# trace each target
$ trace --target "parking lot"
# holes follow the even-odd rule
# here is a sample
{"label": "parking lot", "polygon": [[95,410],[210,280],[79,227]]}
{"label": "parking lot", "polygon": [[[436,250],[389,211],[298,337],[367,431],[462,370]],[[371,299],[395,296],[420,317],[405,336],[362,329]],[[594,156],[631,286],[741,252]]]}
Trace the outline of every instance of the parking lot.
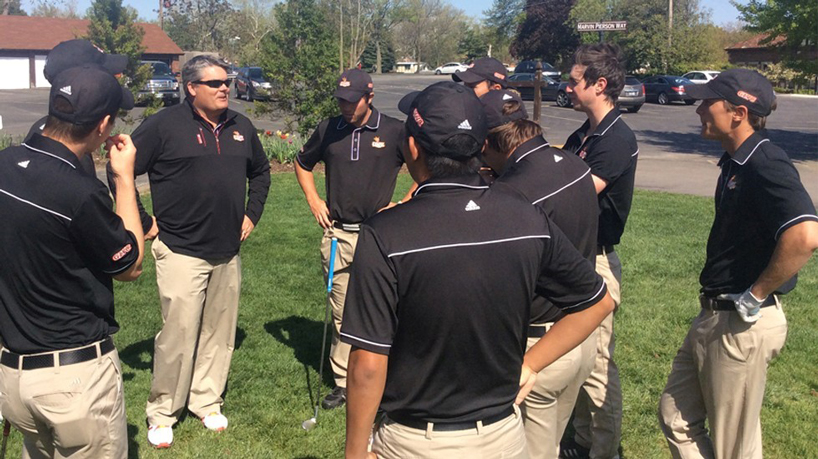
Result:
{"label": "parking lot", "polygon": [[[641,188],[707,196],[712,196],[718,171],[715,166],[723,151],[718,143],[701,139],[699,119],[695,113],[696,105],[673,104],[664,106],[648,103],[637,113],[622,113],[623,118],[635,132],[640,146],[637,186]],[[780,95],[778,99],[778,109],[767,119],[768,134],[772,141],[784,148],[794,161],[804,183],[814,200],[818,203],[818,98]],[[0,90],[0,115],[4,121],[0,134],[25,135],[32,123],[47,113],[48,89]],[[385,74],[373,76],[376,96],[373,104],[384,113],[399,118],[404,117],[396,108],[401,97],[410,91],[419,90],[432,83],[447,80],[450,76]],[[541,122],[547,139],[553,144],[562,145],[567,138],[585,119],[585,115],[568,108],[559,108],[552,102],[543,102]],[[259,129],[281,129],[285,126],[280,119],[253,119]],[[230,104],[231,108],[245,114],[251,103],[231,97]],[[131,112],[134,118],[138,118],[144,109],[138,108]],[[527,102],[529,114],[533,114],[533,102]]]}

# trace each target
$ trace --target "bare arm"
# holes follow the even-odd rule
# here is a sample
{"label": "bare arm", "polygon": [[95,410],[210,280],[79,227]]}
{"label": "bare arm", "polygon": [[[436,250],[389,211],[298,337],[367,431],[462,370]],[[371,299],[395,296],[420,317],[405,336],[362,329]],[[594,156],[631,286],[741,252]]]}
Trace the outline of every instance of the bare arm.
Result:
{"label": "bare arm", "polygon": [[142,271],[142,263],[144,252],[144,237],[141,220],[137,204],[137,195],[134,177],[134,164],[136,149],[130,137],[122,134],[109,138],[106,142],[106,147],[109,151],[110,163],[116,185],[116,213],[123,221],[125,229],[133,233],[137,241],[138,251],[137,260],[126,270],[113,277],[120,281],[132,281],[138,278]]}
{"label": "bare arm", "polygon": [[521,388],[516,400],[517,404],[521,403],[529,393],[536,379],[536,373],[552,363],[583,342],[614,309],[614,303],[608,292],[604,297],[592,306],[582,311],[572,314],[568,314],[554,325],[543,338],[525,354],[520,382]]}
{"label": "bare arm", "polygon": [[332,224],[328,208],[326,203],[318,194],[315,184],[313,172],[305,169],[295,160],[295,171],[298,183],[304,193],[311,212],[320,226],[325,229],[329,228]]}
{"label": "bare arm", "polygon": [[412,199],[414,193],[418,186],[416,182],[413,182],[406,194],[399,202],[391,202],[386,206],[380,209],[379,212],[396,206],[401,203],[404,203]]}
{"label": "bare arm", "polygon": [[349,357],[347,391],[347,411],[345,455],[346,459],[367,458],[373,458],[375,454],[367,453],[367,449],[375,418],[384,390],[387,370],[388,356],[353,347]]}
{"label": "bare arm", "polygon": [[794,276],[809,260],[813,253],[818,247],[818,222],[809,220],[799,223],[789,228],[781,234],[771,258],[767,266],[755,282],[750,292],[757,298],[765,298],[785,282]]}
{"label": "bare arm", "polygon": [[595,175],[591,174],[594,184],[596,192],[597,196],[598,195],[603,191],[604,191],[608,184],[609,183],[605,180]]}

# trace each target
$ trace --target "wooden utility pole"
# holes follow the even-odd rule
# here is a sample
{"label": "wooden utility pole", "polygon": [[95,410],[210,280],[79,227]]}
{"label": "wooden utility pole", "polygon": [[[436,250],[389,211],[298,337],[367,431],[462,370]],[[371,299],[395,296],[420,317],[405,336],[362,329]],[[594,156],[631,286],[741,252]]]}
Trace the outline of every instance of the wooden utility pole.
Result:
{"label": "wooden utility pole", "polygon": [[343,24],[343,0],[339,0],[339,9],[340,13],[339,15],[340,19],[339,36],[339,42],[340,40],[339,49],[339,71],[343,72],[345,68],[344,65],[344,52],[343,47],[344,49]]}
{"label": "wooden utility pole", "polygon": [[163,9],[165,0],[159,0],[159,11],[158,9],[159,21],[160,29],[164,31],[163,20]]}
{"label": "wooden utility pole", "polygon": [[543,83],[542,74],[542,62],[538,60],[535,67],[534,94],[534,106],[533,121],[539,123],[541,111],[542,93],[542,89],[541,88]]}
{"label": "wooden utility pole", "polygon": [[666,55],[665,66],[665,71],[669,71],[668,70],[669,63],[667,59],[670,55],[672,50],[673,18],[673,0],[669,0],[669,10],[668,15],[669,19],[668,24],[669,29],[668,30],[668,51]]}

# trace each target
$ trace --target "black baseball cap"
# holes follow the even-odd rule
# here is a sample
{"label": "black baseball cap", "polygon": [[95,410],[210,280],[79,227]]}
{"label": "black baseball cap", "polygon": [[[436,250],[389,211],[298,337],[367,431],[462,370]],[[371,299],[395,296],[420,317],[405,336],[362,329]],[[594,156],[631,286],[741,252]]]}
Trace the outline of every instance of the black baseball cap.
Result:
{"label": "black baseball cap", "polygon": [[89,64],[99,65],[112,75],[122,74],[128,63],[128,57],[124,55],[112,54],[107,54],[87,40],[75,39],[62,42],[56,46],[49,52],[43,72],[47,80],[52,83],[54,78],[63,71],[73,67]]}
{"label": "black baseball cap", "polygon": [[[518,119],[527,119],[528,117],[524,104],[518,92],[507,89],[499,90],[489,91],[480,98],[480,102],[482,103],[486,116],[487,125],[488,129],[492,129]],[[519,104],[519,109],[507,115],[502,114],[505,103],[516,100]]]}
{"label": "black baseball cap", "polygon": [[[84,65],[70,68],[58,74],[52,84],[49,100],[49,115],[76,125],[85,125],[97,123],[107,115],[115,113],[120,109],[131,110],[134,105],[133,95],[129,90],[120,86],[116,78],[105,69],[98,66]],[[60,111],[55,106],[56,98],[63,98],[69,102],[71,109]]]}
{"label": "black baseball cap", "polygon": [[685,87],[687,94],[693,98],[702,100],[711,99],[723,99],[737,106],[742,105],[746,107],[750,113],[763,117],[768,116],[772,111],[772,105],[775,100],[775,94],[771,83],[762,75],[754,70],[744,69],[731,69],[721,73],[714,79],[703,85],[689,85]]}
{"label": "black baseball cap", "polygon": [[408,116],[405,124],[408,134],[414,137],[427,153],[459,160],[467,159],[477,154],[479,150],[465,157],[459,152],[448,150],[443,146],[444,142],[456,135],[466,135],[473,138],[482,147],[487,135],[486,117],[480,101],[471,89],[450,81],[444,81],[429,86],[423,90],[410,93],[403,97],[399,104],[399,109]]}
{"label": "black baseball cap", "polygon": [[454,81],[461,81],[468,84],[478,83],[485,80],[495,83],[500,84],[503,88],[507,87],[507,69],[501,62],[496,59],[489,57],[486,57],[475,60],[466,71],[453,74],[452,77]]}
{"label": "black baseball cap", "polygon": [[373,83],[371,77],[365,72],[359,69],[354,68],[344,71],[338,79],[336,89],[334,93],[334,97],[350,102],[357,102],[366,94],[372,93],[373,89]]}

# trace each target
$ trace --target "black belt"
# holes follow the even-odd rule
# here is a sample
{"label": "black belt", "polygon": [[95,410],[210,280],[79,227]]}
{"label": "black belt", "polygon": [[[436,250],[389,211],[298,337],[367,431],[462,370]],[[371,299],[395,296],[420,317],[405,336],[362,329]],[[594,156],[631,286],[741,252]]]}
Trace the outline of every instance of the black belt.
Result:
{"label": "black belt", "polygon": [[350,232],[359,232],[361,228],[361,223],[345,223],[334,221],[333,225],[335,228]]}
{"label": "black belt", "polygon": [[[433,422],[433,431],[458,431],[472,429],[477,429],[477,421],[469,421],[467,422]],[[387,414],[388,418],[399,424],[409,427],[421,430],[426,430],[430,421],[396,418]],[[496,415],[481,420],[483,427],[502,420],[513,414],[514,410],[513,405],[509,407]]]}
{"label": "black belt", "polygon": [[[700,294],[699,298],[700,304],[703,309],[714,311],[734,311],[736,310],[734,301],[726,299],[718,299],[713,297],[705,296],[704,294]],[[774,295],[769,295],[765,300],[760,307],[768,307],[776,304],[775,297]]]}
{"label": "black belt", "polygon": [[597,248],[597,255],[600,255],[610,253],[614,251],[616,246],[612,245],[598,245]]}
{"label": "black belt", "polygon": [[530,338],[539,338],[543,337],[546,333],[546,328],[544,324],[539,326],[535,325],[530,325],[528,328],[528,332],[527,336]]}
{"label": "black belt", "polygon": [[55,366],[54,356],[59,356],[59,362],[60,366],[69,365],[84,362],[98,358],[112,351],[115,347],[112,338],[109,337],[99,343],[99,355],[97,352],[97,348],[96,344],[73,350],[67,351],[57,351],[48,353],[33,355],[22,355],[11,352],[7,350],[3,350],[0,356],[0,364],[16,369],[20,367],[19,362],[22,358],[22,369],[25,370],[48,368]]}

